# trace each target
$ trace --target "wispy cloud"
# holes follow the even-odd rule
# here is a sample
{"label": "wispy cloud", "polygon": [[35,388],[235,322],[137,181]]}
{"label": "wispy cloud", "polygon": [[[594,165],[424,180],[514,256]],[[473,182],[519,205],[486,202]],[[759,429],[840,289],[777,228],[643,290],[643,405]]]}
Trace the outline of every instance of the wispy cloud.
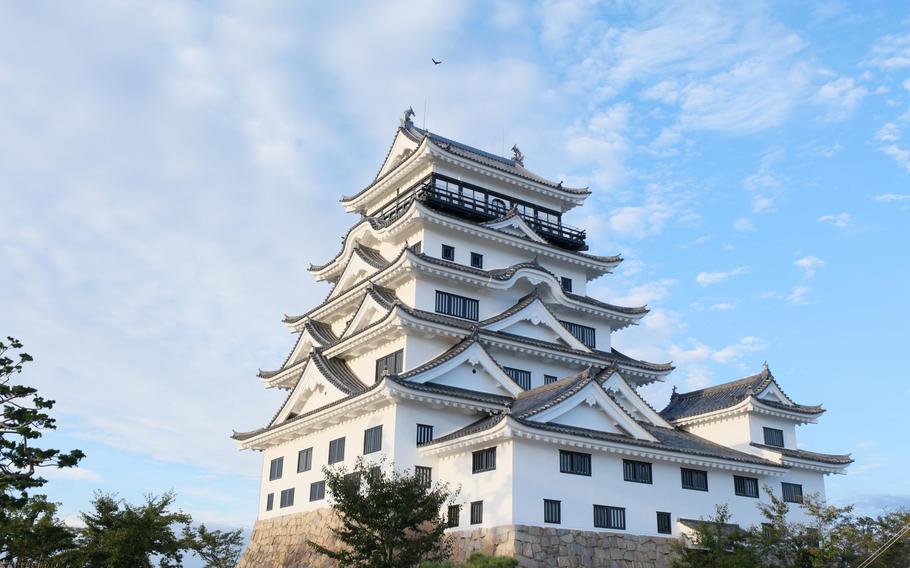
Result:
{"label": "wispy cloud", "polygon": [[898,70],[910,67],[910,34],[896,34],[884,36],[877,40],[871,49],[869,54],[864,61],[864,65],[891,71]]}
{"label": "wispy cloud", "polygon": [[733,225],[734,230],[741,232],[747,232],[754,231],[756,228],[752,221],[748,218],[744,217],[740,217],[735,220]]}
{"label": "wispy cloud", "polygon": [[802,270],[804,279],[808,279],[814,276],[818,268],[824,267],[825,263],[822,259],[815,256],[806,256],[797,260],[792,264]]}
{"label": "wispy cloud", "polygon": [[869,93],[868,89],[855,83],[853,77],[840,77],[821,86],[812,97],[812,101],[817,105],[826,108],[825,119],[830,120],[843,120],[852,116],[859,104]]}
{"label": "wispy cloud", "polygon": [[910,194],[894,193],[886,193],[875,196],[875,200],[881,202],[899,202],[910,201]]}
{"label": "wispy cloud", "polygon": [[790,304],[797,305],[802,305],[808,303],[808,295],[810,291],[810,286],[800,285],[793,288],[787,299]]}
{"label": "wispy cloud", "polygon": [[818,222],[827,223],[839,228],[846,228],[852,225],[852,217],[850,213],[842,212],[844,213],[832,214],[827,214],[820,216],[817,220]]}
{"label": "wispy cloud", "polygon": [[728,271],[700,272],[695,277],[696,282],[703,287],[705,287],[723,282],[735,276],[744,274],[749,271],[747,266],[741,266]]}

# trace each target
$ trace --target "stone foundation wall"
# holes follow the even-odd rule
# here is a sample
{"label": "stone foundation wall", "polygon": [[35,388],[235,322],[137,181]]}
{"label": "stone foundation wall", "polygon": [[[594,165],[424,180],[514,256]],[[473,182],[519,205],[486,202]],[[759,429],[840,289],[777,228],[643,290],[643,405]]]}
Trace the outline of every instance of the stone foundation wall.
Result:
{"label": "stone foundation wall", "polygon": [[[497,556],[511,556],[517,558],[523,568],[595,567],[612,568],[669,568],[673,558],[673,545],[677,539],[521,525],[502,526],[450,532],[454,560],[462,561],[475,551]],[[307,544],[308,539],[329,547],[335,543],[330,529],[337,522],[329,508],[311,512],[294,514],[256,522],[249,544],[237,568],[338,568],[338,564],[314,552]]]}

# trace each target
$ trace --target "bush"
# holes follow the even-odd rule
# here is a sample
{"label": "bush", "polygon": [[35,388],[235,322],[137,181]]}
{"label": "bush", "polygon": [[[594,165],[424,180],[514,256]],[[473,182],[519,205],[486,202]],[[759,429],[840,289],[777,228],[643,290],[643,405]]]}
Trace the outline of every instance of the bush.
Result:
{"label": "bush", "polygon": [[468,559],[466,563],[460,565],[456,565],[449,561],[443,562],[432,562],[421,564],[421,568],[513,568],[518,566],[518,562],[515,558],[499,557],[494,557],[474,552]]}

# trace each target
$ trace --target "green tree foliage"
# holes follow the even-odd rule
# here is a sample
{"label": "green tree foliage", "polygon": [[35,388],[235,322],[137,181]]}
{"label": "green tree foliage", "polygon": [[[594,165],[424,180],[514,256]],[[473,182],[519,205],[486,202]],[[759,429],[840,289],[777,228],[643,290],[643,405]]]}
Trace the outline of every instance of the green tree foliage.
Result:
{"label": "green tree foliage", "polygon": [[206,568],[234,568],[237,564],[242,553],[243,539],[241,530],[227,531],[214,530],[210,532],[203,523],[194,529],[188,529],[185,534],[186,538],[193,543],[193,550],[205,563]]}
{"label": "green tree foliage", "polygon": [[0,532],[3,536],[6,547],[2,560],[4,565],[12,567],[45,567],[66,565],[67,553],[74,548],[75,531],[57,518],[57,504],[48,501],[44,495],[38,495],[31,498],[22,506],[6,514],[0,522]]}
{"label": "green tree foliage", "polygon": [[386,473],[384,464],[372,467],[359,458],[351,472],[343,468],[324,468],[326,484],[331,496],[331,505],[340,522],[340,527],[332,529],[336,537],[343,545],[339,550],[332,550],[313,542],[309,543],[315,550],[338,561],[347,568],[412,568],[427,560],[445,559],[450,548],[444,534],[445,524],[440,512],[445,505],[453,503],[455,496],[446,485],[437,482],[428,484],[412,471]]}
{"label": "green tree foliage", "polygon": [[455,564],[450,561],[436,562],[432,561],[421,564],[421,568],[514,568],[518,566],[518,560],[513,558],[489,556],[481,553],[476,552],[471,554],[467,561],[462,564]]}
{"label": "green tree foliage", "polygon": [[692,544],[681,541],[677,547],[678,556],[674,564],[674,568],[750,568],[760,566],[759,557],[750,544],[750,534],[731,523],[731,515],[726,504],[718,505],[714,516],[699,524]]}

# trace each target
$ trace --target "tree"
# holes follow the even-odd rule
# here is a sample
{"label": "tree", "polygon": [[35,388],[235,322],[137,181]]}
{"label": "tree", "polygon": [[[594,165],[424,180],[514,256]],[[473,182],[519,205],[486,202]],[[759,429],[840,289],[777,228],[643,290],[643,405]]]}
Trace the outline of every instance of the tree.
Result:
{"label": "tree", "polygon": [[193,550],[205,563],[206,568],[233,568],[237,565],[242,552],[243,538],[241,529],[226,532],[218,530],[210,531],[203,524],[193,529],[187,529],[185,536],[193,542]]}
{"label": "tree", "polygon": [[518,560],[506,557],[493,557],[477,552],[473,552],[464,564],[455,565],[450,561],[436,562],[432,561],[421,564],[420,568],[514,568],[518,566]]}
{"label": "tree", "polygon": [[731,517],[727,504],[717,505],[715,514],[698,524],[690,546],[681,540],[676,547],[677,557],[673,564],[673,568],[756,568],[763,566],[750,541],[750,533],[730,523]]}
{"label": "tree", "polygon": [[371,466],[358,459],[352,471],[348,472],[345,468],[323,468],[327,487],[331,494],[331,505],[340,522],[340,526],[331,530],[344,547],[336,551],[311,541],[309,545],[322,554],[339,561],[344,567],[359,568],[414,568],[423,561],[446,559],[450,546],[444,534],[445,524],[441,514],[443,506],[453,503],[457,494],[450,491],[447,485],[438,482],[430,483],[416,472],[407,471],[386,473],[384,465]]}
{"label": "tree", "polygon": [[13,567],[36,566],[53,566],[64,565],[66,554],[74,548],[75,531],[63,523],[57,516],[57,504],[48,501],[44,495],[37,495],[27,501],[25,505],[10,512],[0,522],[0,534],[3,534],[7,544],[3,561],[5,565]]}
{"label": "tree", "polygon": [[[189,514],[171,510],[176,495],[171,491],[159,496],[147,495],[143,504],[137,506],[126,502],[115,495],[98,492],[92,502],[95,511],[82,513],[80,517],[86,526],[81,532],[75,564],[89,568],[112,568],[119,567],[150,568],[154,556],[162,567],[177,567],[181,565],[184,552],[194,548],[195,541],[186,534],[192,519]],[[174,529],[183,525],[182,536],[178,536]]]}

